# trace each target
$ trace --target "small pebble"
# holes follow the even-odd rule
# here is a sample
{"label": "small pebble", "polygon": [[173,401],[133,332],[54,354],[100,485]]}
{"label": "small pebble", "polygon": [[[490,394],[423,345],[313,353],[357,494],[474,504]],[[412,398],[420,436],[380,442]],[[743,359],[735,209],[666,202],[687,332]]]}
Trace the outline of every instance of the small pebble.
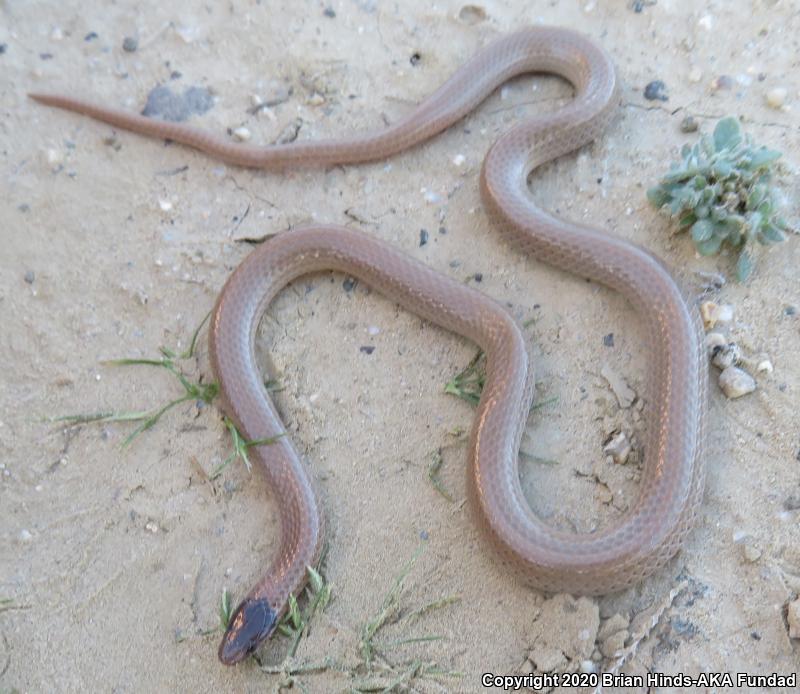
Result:
{"label": "small pebble", "polygon": [[380,328],[376,326],[369,326],[367,330],[367,331],[370,336],[374,336],[379,334],[380,332]]}
{"label": "small pebble", "polygon": [[706,329],[711,329],[718,323],[730,323],[734,317],[734,311],[733,306],[726,304],[720,305],[712,301],[707,301],[702,303],[700,309],[702,318]]}
{"label": "small pebble", "polygon": [[620,464],[625,464],[631,452],[631,446],[625,433],[620,431],[606,443],[603,449],[603,453],[612,457],[615,463]]}
{"label": "small pebble", "polygon": [[3,43],[1,44],[0,45],[0,55],[5,54],[5,53],[7,49],[7,44]]}
{"label": "small pebble", "polygon": [[730,343],[723,346],[714,348],[712,352],[712,364],[722,370],[735,365],[740,361],[741,357],[740,351],[738,347],[735,343]]}
{"label": "small pebble", "polygon": [[755,563],[761,558],[762,554],[761,550],[751,542],[745,542],[742,546],[742,554],[745,560],[750,563]]}
{"label": "small pebble", "polygon": [[159,207],[162,211],[167,212],[172,210],[173,206],[172,202],[166,199],[161,199],[163,200],[159,200]]}
{"label": "small pebble", "polygon": [[249,129],[243,126],[237,128],[232,131],[234,138],[241,142],[249,141],[252,135]]}
{"label": "small pebble", "polygon": [[613,333],[609,333],[603,337],[603,342],[604,346],[609,347],[613,347],[614,345],[614,335]]}
{"label": "small pebble", "polygon": [[158,532],[159,528],[157,524],[153,521],[149,521],[145,526],[145,529],[154,534]]}
{"label": "small pebble", "polygon": [[62,40],[64,36],[63,31],[60,27],[55,27],[52,31],[50,36],[51,40],[58,41]]}
{"label": "small pebble", "polygon": [[91,31],[84,36],[84,41],[89,42],[98,38],[98,34],[96,32],[92,31]]}
{"label": "small pebble", "polygon": [[711,88],[714,92],[722,90],[729,90],[733,88],[734,84],[734,79],[727,75],[721,75],[714,78],[711,83]]}
{"label": "small pebble", "polygon": [[329,18],[335,18],[336,16],[335,10],[330,6],[327,6],[323,11],[324,16],[328,17]]}
{"label": "small pebble", "polygon": [[592,660],[588,659],[580,662],[579,667],[579,671],[584,674],[591,674],[596,672],[597,668],[596,664]]}
{"label": "small pebble", "polygon": [[716,350],[725,346],[728,344],[724,335],[717,332],[709,332],[704,339],[704,343],[712,355]]}
{"label": "small pebble", "polygon": [[473,278],[478,283],[482,282],[483,278],[483,274],[479,272],[475,272],[477,273],[474,273]]}
{"label": "small pebble", "polygon": [[647,84],[644,90],[644,99],[651,100],[668,101],[668,97],[666,93],[666,84],[661,80],[654,80]]}
{"label": "small pebble", "polygon": [[784,310],[784,314],[788,316],[793,316],[797,314],[797,308],[792,305],[788,305]]}
{"label": "small pebble", "polygon": [[790,511],[800,510],[800,495],[791,495],[784,500],[783,506],[785,510]]}
{"label": "small pebble", "polygon": [[419,64],[422,58],[421,54],[418,52],[414,52],[410,57],[409,61],[412,66],[415,66]]}
{"label": "small pebble", "polygon": [[26,529],[22,529],[19,533],[18,538],[21,543],[28,543],[33,539],[33,535],[30,531]]}
{"label": "small pebble", "polygon": [[487,16],[486,10],[481,5],[468,4],[461,7],[457,15],[459,20],[469,25],[473,25],[486,20]]}
{"label": "small pebble", "polygon": [[795,639],[800,639],[800,599],[796,599],[788,605],[787,614],[787,620],[789,628],[789,637]]}
{"label": "small pebble", "polygon": [[601,375],[608,383],[617,398],[620,407],[625,408],[629,408],[633,403],[636,398],[636,393],[627,383],[624,379],[611,369],[608,365],[604,365],[601,369]]}
{"label": "small pebble", "polygon": [[696,119],[690,115],[686,115],[682,120],[680,126],[681,131],[685,133],[690,133],[698,131],[698,123]]}
{"label": "small pebble", "polygon": [[466,159],[466,157],[462,154],[456,154],[458,155],[454,156],[452,161],[455,166],[460,167],[465,163]]}
{"label": "small pebble", "polygon": [[772,108],[779,109],[783,107],[789,91],[784,87],[775,87],[768,91],[765,96],[767,104]]}
{"label": "small pebble", "polygon": [[689,81],[693,83],[699,83],[702,78],[702,71],[699,67],[695,67],[690,70],[688,77]]}
{"label": "small pebble", "polygon": [[131,53],[135,52],[138,48],[138,40],[133,37],[125,37],[123,41],[122,47],[124,51]]}
{"label": "small pebble", "polygon": [[721,372],[719,379],[719,385],[726,396],[731,399],[735,399],[754,391],[756,388],[756,384],[753,378],[746,372],[734,366],[730,366]]}
{"label": "small pebble", "polygon": [[323,95],[318,92],[315,92],[307,99],[307,103],[312,106],[319,106],[325,103],[325,99]]}
{"label": "small pebble", "polygon": [[346,292],[351,292],[356,286],[359,280],[349,277],[344,280],[342,284],[343,288]]}
{"label": "small pebble", "polygon": [[429,232],[425,229],[420,229],[419,242],[420,247],[426,245],[429,239]]}
{"label": "small pebble", "polygon": [[35,280],[35,275],[34,271],[30,270],[28,270],[27,272],[26,270],[24,277],[24,281],[29,284],[33,284]]}
{"label": "small pebble", "polygon": [[375,348],[375,346],[370,345],[360,346],[360,352],[364,353],[365,354],[370,355],[374,352]]}
{"label": "small pebble", "polygon": [[707,31],[711,30],[713,26],[713,17],[709,14],[704,14],[698,21],[698,26]]}
{"label": "small pebble", "polygon": [[755,370],[760,373],[770,374],[773,372],[774,368],[770,360],[766,359],[759,362]]}

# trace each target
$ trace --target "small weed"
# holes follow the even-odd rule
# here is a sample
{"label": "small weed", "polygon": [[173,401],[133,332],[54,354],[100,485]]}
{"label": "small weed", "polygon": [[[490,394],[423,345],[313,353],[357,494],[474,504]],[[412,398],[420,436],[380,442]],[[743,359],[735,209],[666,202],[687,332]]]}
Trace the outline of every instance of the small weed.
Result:
{"label": "small weed", "polygon": [[724,244],[737,252],[736,275],[741,283],[749,277],[754,267],[753,244],[769,245],[783,241],[790,227],[780,213],[777,193],[771,186],[774,164],[782,156],[780,152],[755,145],[749,135],[742,134],[737,118],[729,117],[718,121],[712,136],[704,135],[695,146],[686,145],[681,149],[682,161],[673,163],[670,170],[657,185],[647,191],[647,197],[653,206],[667,211],[683,231],[688,229],[697,249],[703,255],[715,255]]}

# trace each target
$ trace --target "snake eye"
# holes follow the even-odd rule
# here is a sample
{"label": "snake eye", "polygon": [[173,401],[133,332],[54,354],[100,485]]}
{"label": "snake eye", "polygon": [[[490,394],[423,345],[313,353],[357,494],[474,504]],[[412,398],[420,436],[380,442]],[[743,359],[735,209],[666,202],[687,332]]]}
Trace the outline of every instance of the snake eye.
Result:
{"label": "snake eye", "polygon": [[222,663],[228,665],[233,665],[242,661],[255,651],[261,642],[271,635],[277,623],[277,616],[275,612],[270,606],[267,600],[247,598],[237,607],[232,616],[225,634],[219,648],[219,658]]}

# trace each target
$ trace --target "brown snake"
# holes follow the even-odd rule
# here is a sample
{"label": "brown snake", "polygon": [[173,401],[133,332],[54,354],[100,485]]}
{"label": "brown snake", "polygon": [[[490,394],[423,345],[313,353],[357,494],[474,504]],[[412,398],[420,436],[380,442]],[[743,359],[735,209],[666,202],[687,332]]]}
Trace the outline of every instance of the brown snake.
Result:
{"label": "brown snake", "polygon": [[[611,526],[591,534],[576,534],[551,528],[532,512],[521,489],[517,461],[520,441],[533,396],[534,379],[522,332],[504,308],[479,292],[442,275],[379,240],[345,228],[323,225],[283,233],[252,252],[228,280],[216,303],[210,330],[210,356],[227,412],[246,439],[277,436],[285,430],[264,386],[254,356],[255,332],[262,312],[284,285],[307,273],[331,268],[358,277],[410,311],[478,344],[487,354],[487,376],[470,437],[470,491],[486,530],[501,555],[540,590],[599,595],[624,589],[658,569],[676,553],[693,523],[704,485],[702,446],[707,393],[707,369],[698,317],[664,266],[647,251],[622,239],[554,217],[534,205],[527,188],[527,177],[534,168],[593,140],[610,120],[618,103],[618,85],[612,61],[594,42],[571,30],[539,27],[525,29],[495,41],[471,60],[407,116],[383,130],[338,140],[305,141],[264,147],[235,144],[186,125],[154,120],[63,96],[30,95],[42,103],[82,113],[121,128],[186,144],[233,165],[274,169],[296,166],[355,163],[386,158],[433,136],[468,114],[502,83],[522,73],[547,72],[565,77],[575,88],[575,100],[555,113],[533,117],[501,136],[486,155],[480,181],[485,206],[501,232],[522,251],[542,261],[620,291],[641,315],[649,341],[649,422],[640,492],[632,508]],[[237,608],[219,649],[220,660],[229,665],[241,661],[272,633],[290,597],[299,593],[307,579],[307,567],[317,564],[323,543],[323,520],[309,475],[289,437],[282,437],[274,444],[254,447],[252,454],[262,465],[280,508],[282,535],[277,555],[267,572]]]}

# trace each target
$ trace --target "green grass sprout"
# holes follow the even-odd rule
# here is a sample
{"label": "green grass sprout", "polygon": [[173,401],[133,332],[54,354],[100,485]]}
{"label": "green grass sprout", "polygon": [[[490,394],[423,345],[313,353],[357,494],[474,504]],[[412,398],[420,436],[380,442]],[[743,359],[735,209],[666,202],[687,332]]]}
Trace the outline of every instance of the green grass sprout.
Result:
{"label": "green grass sprout", "polygon": [[668,213],[678,224],[681,231],[688,231],[699,253],[706,256],[717,254],[725,245],[737,253],[736,274],[738,280],[743,283],[752,273],[754,266],[754,244],[769,245],[786,240],[785,232],[793,231],[781,214],[778,194],[771,185],[776,162],[782,156],[780,152],[756,145],[748,134],[743,134],[738,119],[728,116],[717,123],[712,136],[705,135],[693,146],[686,144],[681,151],[682,160],[674,163],[657,185],[647,191],[647,197],[653,206]]}
{"label": "green grass sprout", "polygon": [[244,463],[249,472],[252,468],[247,451],[250,447],[275,443],[279,439],[285,435],[285,433],[281,433],[271,437],[262,438],[254,440],[245,440],[232,421],[226,416],[223,420],[230,434],[234,449],[222,463],[213,471],[209,477],[212,480],[216,479],[231,462],[239,457]]}

